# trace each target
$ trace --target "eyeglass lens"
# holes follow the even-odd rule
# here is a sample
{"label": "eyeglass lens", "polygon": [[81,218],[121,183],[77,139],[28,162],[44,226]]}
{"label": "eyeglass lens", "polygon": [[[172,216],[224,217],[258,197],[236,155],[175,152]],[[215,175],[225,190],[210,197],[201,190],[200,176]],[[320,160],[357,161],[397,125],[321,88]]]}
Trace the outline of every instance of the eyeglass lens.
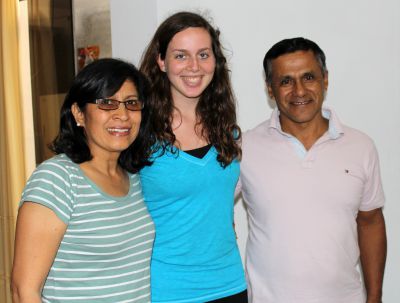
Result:
{"label": "eyeglass lens", "polygon": [[108,110],[115,110],[119,108],[121,102],[122,103],[123,103],[126,108],[127,109],[133,111],[138,111],[142,109],[143,109],[143,105],[142,101],[138,100],[131,100],[121,101],[110,99],[97,99],[96,102],[98,106],[99,109]]}

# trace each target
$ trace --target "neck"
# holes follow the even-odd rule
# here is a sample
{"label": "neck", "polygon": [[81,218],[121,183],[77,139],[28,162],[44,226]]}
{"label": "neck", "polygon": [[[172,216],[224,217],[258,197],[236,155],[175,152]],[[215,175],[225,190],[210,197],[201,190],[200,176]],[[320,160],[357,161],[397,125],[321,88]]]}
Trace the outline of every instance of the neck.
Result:
{"label": "neck", "polygon": [[176,137],[176,144],[180,149],[187,150],[198,148],[208,144],[207,135],[203,133],[202,125],[199,122],[199,118],[196,114],[196,107],[200,98],[179,98],[174,100],[174,106],[175,108],[172,115],[172,126],[174,134]]}
{"label": "neck", "polygon": [[199,99],[200,98],[188,98],[181,96],[173,96],[173,103],[174,109],[172,115],[172,125],[173,129],[175,129],[183,124],[188,124],[192,126],[190,127],[195,127],[198,121],[196,113],[196,109]]}
{"label": "neck", "polygon": [[[92,160],[81,163],[80,167],[88,178],[90,179],[100,188],[106,193],[113,196],[126,196],[129,191],[129,178],[127,173],[119,166],[117,160],[119,158],[114,155],[120,153],[108,153],[108,155],[102,154],[99,155],[94,153]],[[103,155],[103,157],[99,156]]]}
{"label": "neck", "polygon": [[199,98],[188,98],[180,96],[181,97],[176,96],[174,97],[173,95],[173,106],[183,114],[186,115],[191,115],[195,114],[197,105],[199,101]]}
{"label": "neck", "polygon": [[106,176],[111,176],[109,177],[115,176],[121,173],[122,170],[118,163],[119,153],[113,154],[104,155],[100,155],[92,153],[93,157],[92,159],[81,164],[82,166],[98,172],[99,173]]}
{"label": "neck", "polygon": [[328,120],[321,116],[321,119],[318,119],[318,121],[313,121],[302,123],[285,123],[281,118],[281,125],[282,131],[291,135],[295,137],[302,143],[306,150],[309,150],[320,137],[328,130],[329,126],[329,120]]}

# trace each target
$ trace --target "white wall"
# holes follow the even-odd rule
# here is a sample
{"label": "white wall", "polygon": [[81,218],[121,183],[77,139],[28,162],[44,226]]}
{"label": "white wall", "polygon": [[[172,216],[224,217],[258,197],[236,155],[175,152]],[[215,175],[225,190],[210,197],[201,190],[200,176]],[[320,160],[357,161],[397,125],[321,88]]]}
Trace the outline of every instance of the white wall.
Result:
{"label": "white wall", "polygon": [[113,50],[113,57],[125,59],[130,61],[136,65],[138,65],[142,54],[153,34],[158,24],[157,13],[157,0],[110,0],[112,42]]}
{"label": "white wall", "polygon": [[[400,289],[397,284],[400,279],[400,138],[400,72],[400,2],[396,0],[378,0],[350,1],[346,0],[326,1],[311,0],[295,1],[252,0],[235,2],[227,0],[190,0],[152,0],[156,3],[157,23],[178,10],[200,11],[211,17],[222,33],[222,37],[232,72],[232,80],[239,107],[239,121],[243,131],[253,127],[268,117],[272,109],[268,102],[263,81],[262,62],[265,52],[276,42],[284,38],[303,36],[316,41],[326,53],[330,84],[326,103],[335,109],[344,123],[362,130],[373,138],[380,154],[382,175],[387,202],[384,211],[386,219],[389,245],[388,256],[384,285],[384,303],[400,303]],[[113,36],[121,36],[125,39],[124,52],[130,55],[127,59],[141,56],[137,53],[139,38],[132,34],[138,21],[125,18],[117,21],[112,18]],[[244,252],[247,227],[246,216],[241,203],[234,209],[240,249]],[[123,10],[125,14],[135,14],[145,0],[128,1],[124,0],[111,0],[117,9]],[[146,33],[147,44],[151,36],[144,26],[140,29]],[[154,11],[147,16],[154,19]],[[113,50],[117,53],[117,48],[113,43]],[[151,24],[153,31],[156,25]]]}

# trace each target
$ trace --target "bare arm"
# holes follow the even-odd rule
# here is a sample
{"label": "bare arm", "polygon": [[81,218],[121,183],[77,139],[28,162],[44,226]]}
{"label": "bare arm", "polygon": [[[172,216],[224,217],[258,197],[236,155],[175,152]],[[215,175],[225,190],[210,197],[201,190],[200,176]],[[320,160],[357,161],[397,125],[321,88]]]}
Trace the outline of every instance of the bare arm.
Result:
{"label": "bare arm", "polygon": [[385,222],[381,208],[370,211],[359,211],[357,218],[357,222],[361,264],[364,277],[365,286],[367,291],[367,303],[382,303],[382,288],[384,271],[386,259],[387,246],[385,226]]}
{"label": "bare arm", "polygon": [[16,231],[14,261],[12,275],[12,294],[14,303],[23,303],[27,302],[32,303],[41,303],[41,294],[42,288],[61,241],[66,229],[66,224],[59,219],[53,211],[46,207],[36,203],[29,202],[25,202],[20,209],[18,214]]}

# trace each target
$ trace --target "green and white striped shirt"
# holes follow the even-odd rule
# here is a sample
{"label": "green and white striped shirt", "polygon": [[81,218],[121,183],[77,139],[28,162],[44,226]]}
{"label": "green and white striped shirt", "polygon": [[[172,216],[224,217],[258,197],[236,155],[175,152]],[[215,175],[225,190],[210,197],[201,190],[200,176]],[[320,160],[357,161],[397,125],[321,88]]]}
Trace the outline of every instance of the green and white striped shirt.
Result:
{"label": "green and white striped shirt", "polygon": [[60,219],[68,225],[45,283],[42,294],[42,302],[114,302],[150,302],[150,262],[153,243],[155,234],[153,222],[143,201],[139,176],[135,174],[129,174],[130,180],[130,191],[125,197],[114,197],[105,193],[100,189],[83,173],[78,164],[73,163],[66,155],[60,154],[42,163],[33,173],[27,183],[22,195],[21,204],[25,201],[29,201],[38,203],[53,210]]}

